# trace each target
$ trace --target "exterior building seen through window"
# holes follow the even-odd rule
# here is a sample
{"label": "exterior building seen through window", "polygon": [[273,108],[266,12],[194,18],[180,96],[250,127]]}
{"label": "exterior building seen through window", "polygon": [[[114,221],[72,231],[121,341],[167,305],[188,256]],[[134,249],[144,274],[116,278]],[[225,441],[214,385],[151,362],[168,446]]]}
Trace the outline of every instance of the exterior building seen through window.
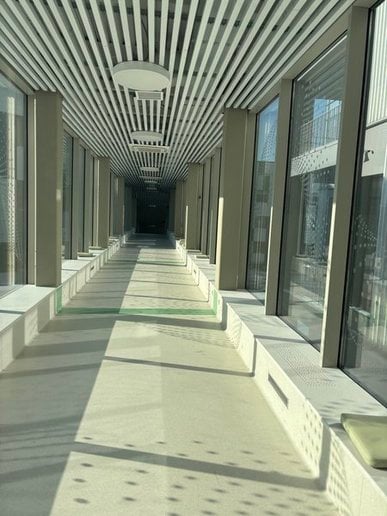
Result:
{"label": "exterior building seen through window", "polygon": [[316,347],[320,348],[332,209],[341,114],[344,85],[346,39],[342,38],[297,78],[294,83],[293,101],[291,119],[290,151],[288,161],[288,174],[286,186],[278,312],[288,324]]}
{"label": "exterior building seen through window", "polygon": [[359,167],[351,234],[352,238],[348,271],[346,304],[344,312],[341,365],[347,373],[387,406],[387,94],[387,1],[385,0],[374,9],[371,17],[372,29],[372,46],[369,69],[367,102],[364,111],[364,119],[361,152],[358,162]]}
{"label": "exterior building seen through window", "polygon": [[279,99],[277,98],[258,114],[256,126],[256,144],[252,190],[249,237],[247,273],[246,287],[259,299],[264,301],[264,296],[266,284],[266,276],[268,253],[268,244],[271,212],[273,189],[273,179],[275,171],[276,141]]}
{"label": "exterior building seen through window", "polygon": [[26,162],[27,130],[26,95],[17,88],[4,76],[0,73],[0,297],[7,294],[18,286],[26,283],[27,259],[26,249],[27,245],[27,173]]}
{"label": "exterior building seen through window", "polygon": [[63,154],[63,173],[62,214],[62,257],[66,259],[71,259],[71,246],[72,224],[72,204],[73,172],[73,138],[68,133],[64,132],[64,137],[63,141],[64,145]]}

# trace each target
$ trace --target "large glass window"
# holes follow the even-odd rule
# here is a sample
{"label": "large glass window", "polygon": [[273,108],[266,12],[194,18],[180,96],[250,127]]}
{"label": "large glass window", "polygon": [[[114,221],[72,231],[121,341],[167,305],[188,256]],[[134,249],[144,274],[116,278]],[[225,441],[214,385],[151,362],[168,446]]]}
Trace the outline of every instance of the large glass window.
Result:
{"label": "large glass window", "polygon": [[275,166],[276,145],[278,110],[279,102],[276,98],[257,116],[255,157],[252,192],[249,239],[247,273],[246,288],[253,292],[256,297],[263,301],[266,283],[267,257],[268,253],[268,244],[272,198],[273,181]]}
{"label": "large glass window", "polygon": [[63,173],[63,192],[62,196],[63,202],[62,225],[62,257],[66,259],[71,259],[72,209],[72,199],[73,177],[73,139],[69,134],[65,132],[64,134]]}
{"label": "large glass window", "polygon": [[27,236],[26,232],[27,196],[26,152],[27,136],[26,96],[2,75],[0,73],[0,296],[4,295],[13,289],[17,285],[26,284],[26,248]]}
{"label": "large glass window", "polygon": [[353,215],[351,251],[348,270],[346,303],[343,325],[343,346],[341,365],[347,373],[387,405],[387,100],[386,96],[387,84],[387,35],[386,31],[387,13],[387,0],[372,11],[373,38],[368,79],[368,96],[365,108],[359,170]]}
{"label": "large glass window", "polygon": [[316,347],[320,348],[331,218],[340,122],[340,116],[344,85],[345,53],[346,40],[342,39],[294,81],[294,85],[289,156],[282,247],[278,314],[284,317],[285,321]]}

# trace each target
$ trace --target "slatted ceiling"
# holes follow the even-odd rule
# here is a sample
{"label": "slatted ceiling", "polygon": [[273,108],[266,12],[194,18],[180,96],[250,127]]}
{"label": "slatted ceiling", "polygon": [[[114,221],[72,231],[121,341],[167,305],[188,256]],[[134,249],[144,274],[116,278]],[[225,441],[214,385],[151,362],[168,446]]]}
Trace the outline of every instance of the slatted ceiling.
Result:
{"label": "slatted ceiling", "polygon": [[[160,167],[161,187],[167,188],[186,175],[188,161],[202,161],[221,141],[224,106],[253,109],[279,74],[283,73],[328,26],[352,4],[352,0],[206,0],[0,0],[0,48],[5,58],[28,82],[33,89],[57,90],[64,96],[64,120],[96,154],[110,156],[113,172],[125,176],[129,184],[142,185],[140,166]],[[131,59],[150,60],[168,68],[172,78],[171,87],[164,90],[163,102],[135,99],[135,92],[122,88],[113,81],[111,71],[115,64]],[[159,130],[165,134],[162,144],[172,146],[166,155],[131,152],[129,145],[135,143],[130,136],[134,130]]]}

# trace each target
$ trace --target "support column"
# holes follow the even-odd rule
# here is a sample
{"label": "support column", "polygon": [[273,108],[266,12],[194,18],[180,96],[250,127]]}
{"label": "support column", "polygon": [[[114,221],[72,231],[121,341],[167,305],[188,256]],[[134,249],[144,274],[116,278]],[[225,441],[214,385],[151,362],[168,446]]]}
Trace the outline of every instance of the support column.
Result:
{"label": "support column", "polygon": [[244,287],[243,279],[245,274],[241,278],[241,267],[245,260],[246,250],[242,247],[247,244],[247,239],[244,235],[245,228],[243,227],[246,192],[251,186],[252,163],[251,148],[251,138],[254,138],[254,131],[251,135],[251,116],[247,110],[233,109],[226,109],[224,116],[223,151],[221,168],[218,225],[218,235],[216,259],[216,277],[215,284],[218,289],[233,290]]}
{"label": "support column", "polygon": [[203,171],[203,180],[202,203],[201,228],[201,236],[200,249],[203,254],[207,256],[208,250],[208,232],[209,210],[209,203],[211,167],[211,158],[207,158],[204,164]]}
{"label": "support column", "polygon": [[211,160],[212,161],[211,168],[210,197],[209,224],[209,260],[211,264],[215,264],[216,258],[217,231],[218,217],[219,188],[221,159],[221,148],[217,148],[214,155]]}
{"label": "support column", "polygon": [[198,250],[200,245],[199,238],[200,240],[200,226],[201,204],[202,167],[200,164],[192,163],[188,165],[188,176],[186,184],[186,200],[185,205],[186,209],[185,228],[185,243],[186,249]]}
{"label": "support column", "polygon": [[347,275],[347,268],[348,246],[350,234],[352,207],[352,195],[356,172],[356,163],[358,147],[358,133],[362,115],[363,85],[368,37],[368,8],[354,7],[351,11],[348,34],[347,46],[346,83],[343,97],[342,118],[339,141],[336,170],[336,178],[333,203],[325,298],[320,359],[322,367],[337,367],[339,356],[342,316],[345,292],[345,283]]}
{"label": "support column", "polygon": [[105,248],[108,248],[109,236],[109,193],[110,171],[110,161],[108,157],[99,158],[98,183],[99,188],[98,189],[98,246]]}
{"label": "support column", "polygon": [[281,81],[280,90],[277,129],[276,162],[273,186],[273,201],[271,213],[268,248],[267,271],[265,298],[265,311],[266,315],[275,315],[277,312],[277,301],[280,270],[280,258],[285,191],[287,168],[289,133],[289,124],[291,113],[292,87],[292,80],[285,79]]}
{"label": "support column", "polygon": [[91,244],[92,236],[92,187],[93,183],[92,178],[92,158],[90,150],[86,150],[85,175],[85,182],[84,189],[85,187],[84,198],[85,202],[84,207],[84,238],[83,251],[88,252]]}
{"label": "support column", "polygon": [[61,257],[62,233],[63,146],[62,98],[58,93],[44,92],[36,92],[36,99],[36,285],[55,287],[61,284]]}
{"label": "support column", "polygon": [[125,216],[124,227],[125,231],[129,231],[131,230],[133,226],[132,219],[133,212],[132,203],[132,187],[125,187],[125,199],[124,210]]}
{"label": "support column", "polygon": [[120,236],[124,234],[124,206],[125,184],[125,178],[121,176],[116,178],[116,188],[115,205],[113,205],[113,210],[115,222],[114,229],[114,234]]}
{"label": "support column", "polygon": [[78,257],[78,234],[81,229],[81,225],[79,209],[81,192],[79,182],[80,182],[81,164],[81,150],[79,138],[73,137],[73,172],[72,195],[72,223],[71,246],[71,259],[76,260]]}
{"label": "support column", "polygon": [[168,231],[173,232],[175,228],[175,190],[170,190],[169,199],[169,210]]}
{"label": "support column", "polygon": [[183,209],[185,209],[183,202],[183,181],[176,181],[175,200],[175,214],[174,227],[175,237],[178,239],[182,238],[184,233],[183,216],[182,218]]}

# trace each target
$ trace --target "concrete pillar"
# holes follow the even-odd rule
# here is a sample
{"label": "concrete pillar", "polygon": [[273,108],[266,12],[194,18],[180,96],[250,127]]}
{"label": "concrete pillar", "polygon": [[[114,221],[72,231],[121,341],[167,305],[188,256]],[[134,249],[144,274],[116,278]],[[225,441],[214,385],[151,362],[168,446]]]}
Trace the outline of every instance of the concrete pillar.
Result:
{"label": "concrete pillar", "polygon": [[36,92],[36,99],[36,285],[54,287],[60,285],[61,279],[62,216],[63,162],[63,132],[62,109],[62,98],[58,93],[44,92]]}
{"label": "concrete pillar", "polygon": [[209,210],[210,181],[211,171],[211,158],[207,158],[204,164],[203,171],[203,179],[202,202],[201,229],[201,236],[200,249],[203,254],[207,256],[208,250],[208,232]]}
{"label": "concrete pillar", "polygon": [[114,235],[124,235],[124,205],[125,185],[125,181],[124,177],[120,176],[120,177],[115,178],[116,187],[115,198],[115,205],[113,205],[114,221]]}
{"label": "concrete pillar", "polygon": [[79,231],[81,231],[81,225],[79,208],[81,191],[80,190],[80,180],[81,168],[83,165],[81,162],[81,147],[79,138],[73,138],[73,177],[72,192],[73,196],[72,201],[72,224],[71,247],[71,259],[76,260],[78,257],[78,239]]}
{"label": "concrete pillar", "polygon": [[124,227],[125,231],[129,231],[132,229],[133,225],[133,221],[132,217],[133,215],[132,198],[132,187],[125,187],[125,193],[124,214],[125,212],[124,221]]}
{"label": "concrete pillar", "polygon": [[202,183],[202,166],[199,164],[192,163],[188,165],[188,176],[186,184],[186,194],[185,205],[186,209],[185,228],[185,243],[186,249],[198,250],[200,245],[200,229],[201,207]]}
{"label": "concrete pillar", "polygon": [[175,228],[175,190],[170,190],[169,199],[169,210],[168,231],[173,232]]}
{"label": "concrete pillar", "polygon": [[234,109],[225,109],[224,124],[219,206],[218,221],[218,232],[216,262],[216,275],[215,284],[218,289],[234,290],[240,288],[244,288],[244,282],[247,250],[248,228],[244,211],[249,208],[250,198],[246,204],[246,194],[251,188],[251,179],[253,163],[253,153],[254,125],[252,121],[255,117],[246,110]]}
{"label": "concrete pillar", "polygon": [[98,177],[98,246],[105,248],[108,247],[109,237],[109,193],[110,171],[110,161],[108,157],[99,158]]}
{"label": "concrete pillar", "polygon": [[184,233],[183,214],[183,209],[185,212],[185,207],[183,201],[183,181],[176,181],[175,200],[175,214],[174,227],[175,237],[178,239],[183,237]]}
{"label": "concrete pillar", "polygon": [[209,221],[208,220],[209,228],[208,232],[209,236],[209,247],[208,251],[210,264],[214,264],[216,260],[217,229],[218,219],[219,186],[221,159],[221,148],[215,149],[215,153],[211,160],[211,170],[210,193],[210,198]]}
{"label": "concrete pillar", "polygon": [[352,195],[356,172],[356,165],[358,146],[358,132],[362,115],[363,87],[363,78],[366,59],[368,36],[368,9],[360,7],[355,7],[351,9],[347,44],[346,83],[343,97],[342,118],[338,148],[336,171],[336,178],[333,203],[325,298],[320,359],[322,367],[337,367],[339,356],[341,334],[342,312],[345,296],[345,284],[347,272],[348,245],[350,238],[352,207]]}
{"label": "concrete pillar", "polygon": [[84,197],[84,234],[83,251],[88,252],[91,244],[92,236],[92,190],[93,185],[92,170],[92,158],[90,150],[86,150],[85,174]]}

